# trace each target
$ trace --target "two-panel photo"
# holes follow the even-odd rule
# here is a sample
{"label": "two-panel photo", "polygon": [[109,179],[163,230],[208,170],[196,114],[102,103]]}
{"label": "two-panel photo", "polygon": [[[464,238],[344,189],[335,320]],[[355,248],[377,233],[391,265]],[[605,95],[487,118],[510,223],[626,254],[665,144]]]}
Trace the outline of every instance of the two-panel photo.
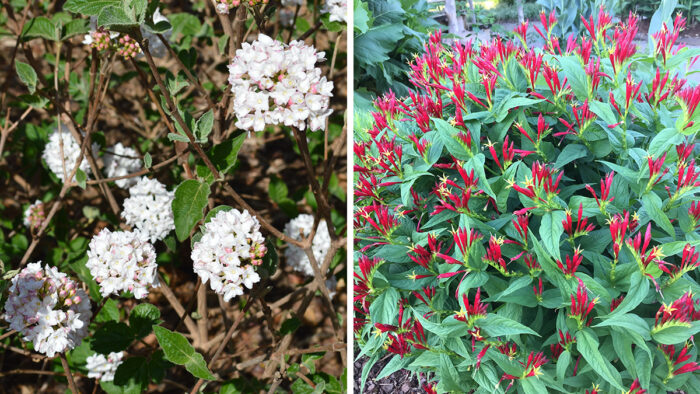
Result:
{"label": "two-panel photo", "polygon": [[0,0],[0,394],[264,393],[339,394],[447,393],[462,394],[700,394],[700,150],[700,0]]}

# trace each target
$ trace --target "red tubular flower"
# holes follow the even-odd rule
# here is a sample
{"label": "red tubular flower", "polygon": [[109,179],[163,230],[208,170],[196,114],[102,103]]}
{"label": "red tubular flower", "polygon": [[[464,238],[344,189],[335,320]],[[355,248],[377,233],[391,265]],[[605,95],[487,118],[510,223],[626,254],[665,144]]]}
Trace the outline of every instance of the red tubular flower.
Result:
{"label": "red tubular flower", "polygon": [[640,383],[638,379],[635,379],[629,390],[623,394],[646,394],[647,392],[646,390],[642,388]]}
{"label": "red tubular flower", "polygon": [[496,269],[502,274],[506,276],[510,276],[513,274],[508,271],[506,262],[502,255],[501,248],[504,242],[504,238],[498,238],[492,235],[489,240],[488,247],[487,245],[486,255],[482,258],[488,263]]}
{"label": "red tubular flower", "polygon": [[520,236],[522,241],[521,246],[527,249],[528,243],[528,231],[529,215],[516,215],[517,222],[515,219],[511,221]]}
{"label": "red tubular flower", "polygon": [[646,269],[651,262],[654,261],[661,265],[664,262],[660,260],[662,256],[660,248],[655,246],[647,252],[647,249],[651,240],[651,223],[649,223],[646,230],[643,243],[642,242],[642,236],[641,231],[633,238],[635,239],[629,238],[627,241],[628,248],[632,251],[636,258],[642,272],[646,273]]}
{"label": "red tubular flower", "polygon": [[571,310],[569,316],[576,320],[580,330],[584,325],[586,326],[590,325],[592,318],[588,319],[588,316],[597,302],[597,298],[590,300],[587,289],[580,278],[578,280],[578,286],[576,296],[571,295]]}
{"label": "red tubular flower", "polygon": [[524,378],[528,377],[537,376],[541,375],[540,367],[545,364],[549,361],[542,352],[535,354],[534,351],[529,354],[528,358],[527,363],[520,363],[525,367]]}
{"label": "red tubular flower", "polygon": [[661,54],[665,66],[668,55],[676,54],[680,47],[673,50],[675,43],[678,38],[681,31],[685,29],[686,20],[679,12],[674,20],[673,32],[669,30],[665,22],[662,25],[660,30],[652,36],[655,42],[655,55]]}
{"label": "red tubular flower", "polygon": [[574,249],[574,253],[573,257],[566,256],[566,267],[560,260],[556,260],[557,264],[560,269],[565,275],[568,278],[574,277],[578,267],[582,262],[583,257],[579,248]]}
{"label": "red tubular flower", "polygon": [[573,228],[572,213],[570,210],[566,209],[566,218],[562,222],[564,229],[567,233],[571,239],[587,234],[595,229],[595,226],[592,224],[588,224],[588,219],[582,217],[582,203],[581,203],[578,210],[577,222],[576,229]]}
{"label": "red tubular flower", "polygon": [[478,369],[480,366],[481,361],[489,347],[492,345],[488,344],[487,343],[478,354],[477,357],[477,362],[475,368],[476,369]]}
{"label": "red tubular flower", "polygon": [[688,212],[691,217],[693,221],[693,227],[696,228],[700,227],[700,202],[694,201],[692,201],[690,206],[688,210]]}
{"label": "red tubular flower", "polygon": [[700,182],[697,181],[700,172],[696,172],[695,163],[694,161],[690,161],[687,165],[679,165],[678,170],[678,176],[677,189],[676,193],[680,195],[693,188],[700,186]]}
{"label": "red tubular flower", "polygon": [[379,190],[380,186],[377,177],[373,174],[367,175],[360,172],[358,178],[358,182],[354,190],[355,196],[359,201],[369,198],[379,201],[380,199],[379,194]]}
{"label": "red tubular flower", "polygon": [[609,57],[612,64],[615,75],[622,69],[622,66],[626,60],[632,57],[636,52],[636,44],[633,43],[638,30],[638,18],[630,11],[627,22],[616,27],[613,35],[613,39],[615,46]]}
{"label": "red tubular flower", "polygon": [[689,348],[689,344],[686,342],[677,355],[675,345],[659,345],[659,347],[663,353],[669,369],[667,376],[664,380],[664,383],[666,383],[675,376],[700,370],[700,365],[696,362],[688,362],[682,365],[680,365],[688,360],[691,356],[688,352]]}
{"label": "red tubular flower", "polygon": [[580,56],[582,61],[586,64],[590,63],[590,59],[593,45],[593,40],[586,39],[585,37],[581,37],[581,44],[576,49],[576,53]]}
{"label": "red tubular flower", "polygon": [[406,335],[406,339],[412,344],[415,349],[428,350],[427,343],[425,333],[421,323],[417,320],[415,320],[411,329]]}
{"label": "red tubular flower", "polygon": [[552,354],[552,358],[554,361],[558,361],[558,359],[563,352],[564,350],[561,345],[557,343],[558,344],[550,344],[550,350]]}
{"label": "red tubular flower", "polygon": [[611,302],[610,308],[610,312],[613,312],[620,304],[624,299],[624,295],[621,295],[620,297],[612,299]]}
{"label": "red tubular flower", "polygon": [[[359,214],[378,232],[385,238],[389,238],[394,230],[399,226],[399,222],[394,215],[390,213],[389,206],[384,205],[375,204],[365,207],[363,211]],[[371,217],[374,212],[375,218]]]}
{"label": "red tubular flower", "polygon": [[684,142],[678,145],[676,145],[676,149],[678,157],[678,168],[683,167],[687,165],[690,158],[695,148],[695,144],[688,144]]}
{"label": "red tubular flower", "polygon": [[663,304],[657,312],[655,318],[655,324],[652,333],[658,332],[660,330],[667,327],[672,326],[690,327],[692,322],[700,319],[700,310],[696,310],[695,305],[696,303],[700,303],[700,301],[695,301],[691,292],[686,292],[679,298],[668,305]]}
{"label": "red tubular flower", "polygon": [[626,80],[626,109],[628,110],[631,103],[638,97],[639,91],[642,85],[642,80],[635,87],[630,70],[628,73]]}
{"label": "red tubular flower", "polygon": [[576,342],[576,338],[571,336],[572,335],[568,332],[564,333],[562,330],[558,330],[559,338],[560,338],[558,344],[564,348],[564,349],[569,350],[569,348],[571,344]]}
{"label": "red tubular flower", "polygon": [[607,77],[609,80],[610,78],[608,75],[600,71],[600,59],[596,59],[595,61],[583,60],[588,63],[585,68],[585,72],[591,79],[591,92],[595,92],[597,90],[601,80],[601,77]]}
{"label": "red tubular flower", "polygon": [[542,64],[543,54],[538,54],[533,51],[527,51],[521,60],[521,64],[527,72],[529,77],[530,84],[533,91],[535,90],[535,83],[537,79],[542,68]]}
{"label": "red tubular flower", "polygon": [[434,296],[436,291],[434,286],[429,286],[431,287],[426,286],[421,289],[421,291],[417,291],[417,290],[413,292],[413,295],[427,306],[430,307],[430,305]]}
{"label": "red tubular flower", "polygon": [[468,231],[465,227],[461,227],[454,231],[453,232],[453,239],[456,245],[459,249],[463,257],[467,258],[471,247],[476,242],[483,237],[480,233],[473,228]]}
{"label": "red tubular flower", "polygon": [[427,383],[422,385],[422,389],[424,390],[426,394],[438,394],[437,389],[437,382],[432,382],[434,383]]}
{"label": "red tubular flower", "polygon": [[568,128],[565,132],[559,132],[554,134],[555,137],[562,136],[569,134],[574,135],[578,135],[582,134],[585,130],[592,122],[596,117],[594,113],[590,109],[588,103],[587,98],[582,105],[576,106],[572,105],[572,110],[576,125],[578,126],[579,130],[578,132],[574,131],[574,125],[561,118],[558,119]]}
{"label": "red tubular flower", "polygon": [[387,343],[385,343],[384,348],[390,353],[396,354],[403,358],[405,354],[410,353],[410,345],[407,341],[406,335],[396,334],[389,334]]}
{"label": "red tubular flower", "polygon": [[544,63],[543,70],[543,76],[547,85],[548,85],[553,96],[557,96],[557,95],[561,90],[562,86],[559,80],[558,73],[555,67],[553,67],[546,63]]}
{"label": "red tubular flower", "polygon": [[360,271],[360,275],[356,271],[354,274],[354,302],[361,304],[368,311],[369,305],[367,298],[373,291],[371,284],[374,273],[380,264],[382,260],[375,257],[371,259],[365,255],[361,255],[357,264]]}
{"label": "red tubular flower", "polygon": [[629,213],[626,211],[624,217],[619,214],[615,214],[608,222],[610,229],[611,236],[613,243],[613,249],[615,257],[615,261],[617,261],[619,257],[619,253],[625,239],[625,235],[629,227]]}
{"label": "red tubular flower", "polygon": [[517,344],[514,342],[504,342],[500,344],[499,343],[498,348],[499,352],[507,356],[511,360],[516,356],[517,352]]}
{"label": "red tubular flower", "polygon": [[700,85],[695,87],[690,87],[679,91],[676,95],[683,110],[685,115],[685,119],[688,120],[692,117],[697,107],[700,102]]}
{"label": "red tubular flower", "polygon": [[529,20],[526,20],[526,21],[517,26],[514,30],[514,32],[520,39],[524,46],[526,46],[527,40],[527,35]]}
{"label": "red tubular flower", "polygon": [[541,273],[542,268],[533,255],[529,254],[526,254],[524,260],[527,268],[528,268],[531,275],[537,275],[540,271]]}
{"label": "red tubular flower", "polygon": [[533,286],[533,291],[538,302],[541,302],[542,300],[543,287],[543,283],[541,278],[537,278],[539,279],[539,287],[536,285]]}
{"label": "red tubular flower", "polygon": [[588,191],[593,195],[600,209],[603,210],[608,203],[613,201],[615,197],[608,199],[614,176],[614,172],[611,172],[606,175],[605,179],[601,179],[600,183],[601,189],[601,193],[600,200],[593,189],[589,184],[585,186]]}
{"label": "red tubular flower", "polygon": [[661,172],[666,156],[666,152],[662,156],[655,160],[653,160],[651,156],[647,157],[649,173],[649,183],[653,182],[653,185],[656,185],[660,180],[669,170],[667,167],[661,174]]}
{"label": "red tubular flower", "polygon": [[466,291],[462,296],[463,306],[461,310],[454,315],[455,319],[466,323],[469,327],[473,327],[475,321],[481,318],[485,318],[487,314],[487,304],[482,303],[480,297],[480,288],[478,288],[473,302],[470,306]]}
{"label": "red tubular flower", "polygon": [[671,277],[669,282],[674,282],[686,273],[692,271],[700,266],[700,252],[696,253],[696,249],[689,244],[686,244],[683,250],[681,263],[680,267],[669,263],[660,265],[660,269],[670,275]]}
{"label": "red tubular flower", "polygon": [[488,106],[484,104],[481,100],[472,93],[470,91],[466,91],[467,96],[473,101],[482,106],[483,108],[488,109]]}

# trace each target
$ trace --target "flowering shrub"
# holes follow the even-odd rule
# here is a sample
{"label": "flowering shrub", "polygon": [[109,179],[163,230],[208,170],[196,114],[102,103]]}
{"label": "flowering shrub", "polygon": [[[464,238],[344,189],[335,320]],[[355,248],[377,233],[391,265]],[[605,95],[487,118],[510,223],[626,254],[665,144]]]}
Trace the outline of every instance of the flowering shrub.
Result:
{"label": "flowering shrub", "polygon": [[410,79],[416,91],[401,99],[390,93],[377,100],[372,116],[355,115],[355,232],[354,329],[358,355],[370,358],[361,373],[363,385],[373,364],[387,353],[392,357],[377,378],[404,368],[421,375],[425,392],[587,392],[664,393],[668,390],[698,390],[700,365],[694,339],[700,328],[700,303],[698,282],[700,212],[696,136],[700,126],[700,88],[683,78],[688,65],[698,60],[697,52],[675,43],[686,22],[680,15],[665,20],[648,54],[638,52],[633,41],[640,23],[633,13],[615,24],[603,8],[585,23],[585,31],[562,42],[550,32],[558,22],[556,13],[544,15],[534,29],[546,40],[543,48],[527,47],[528,22],[516,29],[517,41],[494,40],[482,43],[444,43],[438,31],[411,64]]}
{"label": "flowering shrub", "polygon": [[[3,4],[0,17],[3,45],[0,109],[0,342],[3,353],[0,376],[13,390],[130,393],[150,391],[185,392],[344,392],[346,303],[345,262],[346,167],[344,114],[347,89],[346,1],[285,2],[222,0],[187,2],[147,0],[73,0],[41,2],[19,0]],[[298,217],[311,218],[303,233],[285,234],[285,224]],[[287,249],[299,252],[312,272],[298,273],[299,260],[284,253]]]}

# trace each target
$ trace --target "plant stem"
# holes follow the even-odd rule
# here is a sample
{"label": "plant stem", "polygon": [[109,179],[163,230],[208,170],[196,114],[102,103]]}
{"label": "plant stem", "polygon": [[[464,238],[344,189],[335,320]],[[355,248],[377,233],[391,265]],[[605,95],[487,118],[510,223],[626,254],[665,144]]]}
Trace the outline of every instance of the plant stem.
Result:
{"label": "plant stem", "polygon": [[80,391],[78,390],[74,380],[71,372],[64,352],[63,354],[63,352],[59,354],[64,371],[69,384],[70,390],[75,394],[80,394]]}

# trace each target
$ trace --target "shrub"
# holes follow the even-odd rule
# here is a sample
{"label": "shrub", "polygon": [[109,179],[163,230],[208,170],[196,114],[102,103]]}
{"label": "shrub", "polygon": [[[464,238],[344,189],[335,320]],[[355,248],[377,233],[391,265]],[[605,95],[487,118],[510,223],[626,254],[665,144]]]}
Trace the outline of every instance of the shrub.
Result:
{"label": "shrub", "polygon": [[425,0],[407,0],[395,1],[373,0],[354,0],[354,33],[355,69],[354,81],[355,93],[355,105],[361,105],[367,101],[373,99],[378,95],[391,90],[401,95],[407,95],[410,83],[406,77],[408,69],[407,63],[412,59],[412,55],[420,50],[427,39],[428,32],[438,28],[439,24],[433,19],[430,4]]}
{"label": "shrub", "polygon": [[526,24],[515,29],[521,40],[445,45],[439,32],[432,35],[424,50],[411,65],[410,79],[416,92],[402,99],[389,94],[377,100],[371,116],[355,115],[355,281],[354,286],[356,355],[369,357],[361,376],[363,385],[373,364],[387,353],[393,356],[377,378],[402,368],[421,374],[426,392],[504,392],[511,388],[528,393],[559,392],[664,392],[677,389],[697,392],[699,363],[693,340],[700,327],[700,304],[698,280],[700,210],[695,138],[700,126],[700,89],[682,78],[683,69],[697,60],[696,52],[673,45],[686,20],[679,15],[654,37],[655,45],[650,55],[637,53],[633,41],[639,20],[632,14],[615,24],[603,9],[588,29],[565,44],[550,33],[558,21],[554,12],[536,26],[546,40],[543,48],[526,47]]}
{"label": "shrub", "polygon": [[[136,393],[145,391],[240,392],[276,390],[344,392],[344,286],[345,264],[344,117],[346,82],[345,1],[212,0],[188,2],[145,0],[97,0],[36,1],[14,0],[3,4],[0,21],[3,43],[0,115],[0,343],[4,351],[0,374],[15,390],[38,391],[40,387],[76,392]],[[283,233],[286,224],[301,217],[306,224],[303,233]],[[294,247],[294,259],[277,256]],[[307,270],[294,272],[304,257]]]}

